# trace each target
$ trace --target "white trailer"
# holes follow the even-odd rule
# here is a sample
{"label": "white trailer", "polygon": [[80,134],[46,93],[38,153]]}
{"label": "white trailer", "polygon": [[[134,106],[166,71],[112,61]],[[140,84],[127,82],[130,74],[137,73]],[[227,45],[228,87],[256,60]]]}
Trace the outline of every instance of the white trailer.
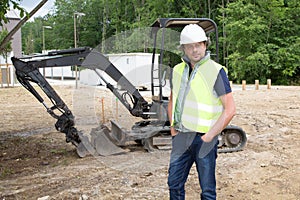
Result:
{"label": "white trailer", "polygon": [[[139,89],[150,89],[151,83],[151,73],[152,53],[123,53],[119,54],[108,54],[107,56],[109,60],[133,85]],[[92,70],[86,69],[80,72],[80,82],[84,84],[93,85],[104,84],[104,82],[100,80],[98,76]],[[118,86],[116,82],[109,76],[102,71],[101,74],[107,81],[113,85]],[[158,53],[155,59],[155,63],[158,64]]]}

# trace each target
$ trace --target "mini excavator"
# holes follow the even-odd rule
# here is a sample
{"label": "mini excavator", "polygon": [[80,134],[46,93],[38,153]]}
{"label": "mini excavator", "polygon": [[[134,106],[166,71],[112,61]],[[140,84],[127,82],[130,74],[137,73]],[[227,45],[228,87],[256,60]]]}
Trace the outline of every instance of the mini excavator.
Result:
{"label": "mini excavator", "polygon": [[[179,30],[188,24],[199,24],[205,31],[208,36],[211,34],[215,37],[214,49],[216,53],[212,54],[217,62],[218,60],[218,32],[216,24],[213,20],[206,18],[158,18],[151,27],[151,35],[154,40],[153,56],[151,68],[151,84],[152,102],[147,102],[136,87],[110,62],[108,58],[97,50],[87,47],[83,47],[49,52],[47,54],[35,56],[34,60],[27,57],[19,58],[13,57],[12,61],[15,68],[16,76],[18,80],[27,90],[33,94],[51,116],[56,119],[55,128],[60,132],[64,133],[66,137],[66,142],[70,142],[76,146],[77,153],[80,157],[84,157],[89,154],[105,156],[124,152],[123,148],[129,140],[142,145],[148,151],[152,151],[169,148],[171,142],[170,125],[167,113],[168,97],[163,96],[163,82],[164,76],[162,72],[165,38],[165,29],[172,28]],[[117,122],[111,121],[111,129],[103,125],[92,129],[89,137],[81,131],[77,130],[72,112],[39,71],[40,68],[64,66],[76,66],[84,67],[93,70],[105,83],[108,89],[114,94],[130,113],[133,116],[142,118],[142,120],[134,124],[130,130],[126,130],[119,126]],[[229,125],[218,135],[218,152],[235,152],[243,149],[247,140],[246,134],[241,127]],[[50,108],[32,84],[33,83],[37,84],[51,101],[53,105]],[[102,75],[102,70],[121,86],[122,90],[108,82]],[[154,58],[157,52],[155,51],[159,51],[159,65],[154,64]],[[160,48],[156,49],[159,38],[161,40]],[[160,37],[158,37],[158,31],[162,31]]]}

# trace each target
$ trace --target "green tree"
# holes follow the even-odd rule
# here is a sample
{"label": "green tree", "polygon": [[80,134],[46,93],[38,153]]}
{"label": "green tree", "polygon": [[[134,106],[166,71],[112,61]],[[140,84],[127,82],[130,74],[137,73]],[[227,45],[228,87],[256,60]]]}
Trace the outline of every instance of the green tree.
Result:
{"label": "green tree", "polygon": [[[23,48],[25,54],[37,53],[37,52],[41,53],[42,51],[42,45],[43,40],[42,36],[43,26],[49,25],[42,17],[38,17],[34,19],[34,22],[28,22],[23,26],[21,30],[22,34],[22,50]],[[50,33],[49,35],[50,31],[47,31],[47,36],[45,39],[50,40]],[[50,48],[50,44],[53,42],[48,41],[50,42],[46,42],[48,47]],[[49,43],[49,47],[48,45]]]}
{"label": "green tree", "polygon": [[226,13],[226,17],[219,17],[221,23],[226,25],[224,27],[227,36],[222,38],[223,44],[227,46],[224,48],[227,53],[223,54],[228,62],[227,66],[230,70],[230,78],[235,81],[240,82],[243,78],[250,82],[254,82],[254,79],[258,79],[265,83],[267,78],[272,78],[272,82],[276,84],[289,84],[290,80],[299,73],[299,25],[299,3],[296,1],[278,1],[274,0],[260,1],[249,1],[240,0],[226,4],[224,8],[219,10],[222,13]]}
{"label": "green tree", "polygon": [[[23,48],[30,49],[30,41],[34,41],[34,52],[40,52],[42,47],[42,26],[51,26],[52,30],[47,32],[46,40],[48,49],[62,49],[74,47],[74,12],[82,12],[86,15],[77,18],[77,46],[99,47],[103,53],[131,52],[139,51],[151,52],[153,42],[149,37],[150,29],[148,28],[158,18],[176,17],[197,18],[205,17],[213,19],[217,23],[219,31],[220,57],[221,64],[229,68],[229,75],[231,80],[238,82],[245,79],[249,82],[259,79],[262,83],[271,77],[274,84],[288,84],[292,82],[296,83],[300,76],[299,61],[299,46],[300,8],[298,0],[267,0],[263,1],[243,0],[209,0],[203,1],[169,0],[165,1],[153,0],[88,0],[61,0],[55,2],[55,11],[40,19],[35,19],[34,23],[28,22],[22,31]],[[172,52],[172,48],[176,49],[179,35],[166,37],[166,48],[171,52],[166,57],[166,62],[178,59],[173,56],[179,52]],[[213,44],[210,50],[215,50]]]}
{"label": "green tree", "polygon": [[13,9],[16,9],[20,11],[20,17],[22,17],[26,14],[26,10],[25,12],[24,8],[20,7],[20,1],[22,0],[1,0],[0,5],[0,25],[2,25],[2,22],[3,20],[5,24],[6,22],[7,24],[8,20],[5,16],[7,12],[10,8],[10,5],[13,5]]}
{"label": "green tree", "polygon": [[85,12],[85,16],[77,17],[76,21],[77,27],[76,26],[77,31],[77,35],[78,39],[77,46],[82,46],[82,42],[81,38],[82,34],[82,30],[84,29],[84,25],[87,21],[89,17],[90,13],[86,13],[85,10],[87,5],[87,1],[83,0],[61,0],[55,2],[55,7],[56,9],[52,21],[53,25],[49,25],[53,27],[51,33],[55,35],[52,42],[53,46],[61,49],[74,47],[75,42],[74,41],[74,13],[77,12],[84,13]]}

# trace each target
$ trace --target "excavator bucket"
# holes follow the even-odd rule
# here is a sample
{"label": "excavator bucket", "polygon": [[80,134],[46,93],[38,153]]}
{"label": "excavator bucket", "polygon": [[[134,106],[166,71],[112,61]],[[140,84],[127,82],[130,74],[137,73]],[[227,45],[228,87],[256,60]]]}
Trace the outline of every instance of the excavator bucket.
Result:
{"label": "excavator bucket", "polygon": [[77,145],[76,152],[77,150],[77,155],[82,158],[85,157],[90,154],[92,155],[96,155],[96,151],[95,149],[90,142],[88,137],[84,135],[81,132],[79,135],[81,142]]}
{"label": "excavator bucket", "polygon": [[84,157],[89,154],[91,154],[95,156],[100,156],[98,155],[105,156],[120,154],[126,152],[125,150],[116,145],[113,141],[110,136],[110,132],[107,127],[103,126],[95,128],[93,128],[90,133],[91,137],[91,142],[87,136],[80,135],[81,142],[77,147],[77,153],[80,157]]}
{"label": "excavator bucket", "polygon": [[110,132],[107,127],[103,126],[92,130],[91,135],[91,140],[93,145],[94,145],[96,152],[100,155],[105,156],[118,154],[126,152],[125,151],[125,150],[116,145],[113,141],[110,136]]}

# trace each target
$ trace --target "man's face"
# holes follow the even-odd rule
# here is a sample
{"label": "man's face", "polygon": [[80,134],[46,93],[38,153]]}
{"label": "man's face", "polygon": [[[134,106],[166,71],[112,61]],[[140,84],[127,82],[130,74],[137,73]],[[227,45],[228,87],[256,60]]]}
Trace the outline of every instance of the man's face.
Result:
{"label": "man's face", "polygon": [[205,56],[206,48],[205,42],[198,42],[200,43],[196,43],[184,44],[183,48],[186,56],[190,59],[192,65],[193,65],[199,61]]}

